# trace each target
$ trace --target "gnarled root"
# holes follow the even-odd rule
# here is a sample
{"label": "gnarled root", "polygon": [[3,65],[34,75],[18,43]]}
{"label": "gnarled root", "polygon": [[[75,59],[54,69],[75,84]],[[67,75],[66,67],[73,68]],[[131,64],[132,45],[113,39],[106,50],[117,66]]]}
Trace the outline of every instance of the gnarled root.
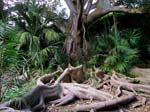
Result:
{"label": "gnarled root", "polygon": [[[137,92],[148,93],[150,93],[150,86],[138,84],[134,84],[128,80],[121,78],[120,79],[115,73],[114,71],[113,74],[111,77],[107,76],[108,77],[104,80],[102,80],[102,84],[97,88],[101,88],[106,84],[109,86],[113,86],[117,88],[117,97],[115,98],[113,98],[114,96],[108,93],[101,91],[103,90],[98,90],[94,88],[89,85],[85,84],[71,83],[62,83],[61,81],[65,76],[70,74],[71,72],[79,67],[81,66],[76,67],[66,68],[60,76],[55,82],[54,85],[59,83],[62,88],[62,92],[63,96],[62,97],[57,99],[58,100],[50,101],[51,104],[55,104],[58,106],[66,104],[71,101],[76,97],[80,99],[98,100],[99,102],[97,103],[93,103],[88,105],[83,105],[77,106],[73,109],[76,111],[88,111],[92,109],[95,110],[108,109],[117,107],[121,105],[127,104],[133,101],[135,98],[137,94]],[[118,97],[122,95],[123,92],[129,96],[123,97]],[[45,84],[45,82],[42,82],[44,80],[37,80],[41,82],[40,83]],[[128,91],[123,91],[126,90]],[[51,80],[50,78],[49,80]]]}
{"label": "gnarled root", "polygon": [[[62,92],[65,96],[62,97],[62,98],[55,101],[51,101],[50,103],[54,103],[59,105],[63,105],[74,99],[76,97],[80,99],[87,99],[94,100],[92,99],[97,100],[104,101],[110,99],[114,98],[113,97],[111,94],[104,92],[100,90],[98,90],[94,88],[89,85],[84,84],[72,83],[60,83],[61,80],[67,75],[73,71],[83,66],[81,65],[77,67],[66,68],[62,74],[60,76],[55,82],[54,85],[56,84],[60,84],[63,89],[63,92]],[[41,80],[38,80],[38,83],[43,84],[45,83],[43,82],[42,81],[42,77]],[[67,91],[67,93],[64,92]],[[43,77],[44,79],[44,76]]]}
{"label": "gnarled root", "polygon": [[[43,76],[40,77],[37,81],[37,86],[36,86],[26,95],[20,99],[16,100],[12,100],[8,102],[4,103],[0,105],[0,109],[7,110],[11,110],[12,108],[12,112],[16,112],[18,111],[14,109],[24,110],[22,109],[30,110],[34,112],[36,112],[40,110],[45,110],[46,108],[46,103],[48,102],[51,104],[55,104],[58,106],[63,105],[68,103],[76,98],[81,99],[96,100],[99,102],[92,103],[88,105],[83,105],[77,106],[71,111],[88,111],[92,109],[94,110],[98,110],[115,108],[121,105],[128,104],[134,100],[138,94],[139,91],[141,95],[141,93],[144,94],[149,94],[150,92],[150,86],[146,85],[136,84],[134,84],[127,79],[123,78],[119,78],[114,71],[112,76],[102,77],[101,81],[101,85],[97,89],[86,84],[72,83],[66,83],[62,82],[64,77],[73,74],[75,78],[76,76],[74,75],[81,75],[81,71],[78,69],[82,69],[82,65],[79,66],[75,67],[69,67],[64,70],[64,71],[60,68],[55,72],[51,74],[47,74]],[[114,93],[113,95],[107,92],[101,91],[103,90],[97,90],[102,88],[106,85],[111,87],[113,86],[118,89],[116,90],[115,88],[115,93],[117,93],[116,97],[114,99]],[[53,77],[56,73],[61,73],[60,77],[55,81],[52,81]],[[126,96],[121,96],[122,94],[126,94]],[[111,92],[114,92],[114,88],[113,88]]]}
{"label": "gnarled root", "polygon": [[10,107],[14,109],[21,110],[26,109],[30,110],[34,112],[36,112],[40,110],[44,110],[46,109],[45,102],[46,104],[45,100],[46,101],[54,100],[60,97],[60,93],[62,92],[61,86],[58,84],[56,85],[49,86],[43,85],[38,85],[33,88],[28,94],[19,99],[17,99],[11,100],[2,104],[1,105],[7,109],[9,109],[6,107]]}
{"label": "gnarled root", "polygon": [[129,82],[123,81],[119,79],[115,72],[114,71],[111,77],[111,80],[110,81],[112,85],[116,87],[120,86],[120,89],[123,89],[131,91],[137,95],[137,92],[146,93],[146,94],[150,94],[150,86],[149,85],[135,84]]}
{"label": "gnarled root", "polygon": [[76,112],[77,111],[88,111],[92,109],[95,110],[106,110],[107,109],[108,110],[113,108],[117,108],[118,106],[119,104],[119,106],[122,105],[127,104],[131,102],[135,99],[135,95],[134,94],[130,94],[132,95],[129,95],[126,97],[119,98],[106,101],[95,103],[94,103],[87,105],[86,105],[77,106],[72,110]]}

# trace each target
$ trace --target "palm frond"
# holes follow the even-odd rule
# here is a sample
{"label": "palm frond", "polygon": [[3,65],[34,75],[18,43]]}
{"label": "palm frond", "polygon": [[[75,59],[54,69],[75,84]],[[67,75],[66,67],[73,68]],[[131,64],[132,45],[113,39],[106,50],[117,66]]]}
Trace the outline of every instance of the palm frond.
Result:
{"label": "palm frond", "polygon": [[1,21],[0,22],[0,37],[1,39],[5,37],[9,38],[7,37],[10,37],[6,35],[10,34],[14,34],[17,33],[17,32],[16,28],[12,26],[7,23],[5,23]]}
{"label": "palm frond", "polygon": [[110,64],[110,65],[117,62],[117,55],[111,55],[107,56],[104,62],[105,63]]}
{"label": "palm frond", "polygon": [[128,64],[127,66],[127,63],[123,62],[118,62],[117,64],[116,62],[114,69],[119,72],[125,72],[127,68]]}
{"label": "palm frond", "polygon": [[139,40],[140,36],[139,30],[135,29],[133,30],[129,29],[127,30],[121,33],[124,33],[122,34],[123,38],[125,38],[128,42],[130,45],[135,46]]}
{"label": "palm frond", "polygon": [[28,32],[19,32],[17,35],[18,39],[19,37],[19,42],[18,49],[20,49],[22,45],[24,45],[30,43],[30,38],[33,36]]}
{"label": "palm frond", "polygon": [[113,69],[120,72],[125,72],[132,63],[137,59],[138,55],[138,51],[139,50],[135,49],[135,45],[137,44],[139,36],[139,35],[140,34],[135,31],[127,30],[125,34],[125,32],[119,32],[115,33],[113,30],[109,33],[105,33],[100,36],[97,40],[97,48],[96,50],[101,53],[107,53],[107,55],[104,60],[104,65],[101,66],[102,69],[107,71],[111,71]]}
{"label": "palm frond", "polygon": [[44,29],[43,32],[45,35],[45,37],[49,42],[54,41],[58,41],[59,39],[59,37],[58,32],[57,34],[54,30],[50,29]]}
{"label": "palm frond", "polygon": [[40,49],[40,43],[38,37],[34,36],[33,35],[30,39],[29,49],[29,53],[31,53],[31,54],[35,52],[38,52]]}

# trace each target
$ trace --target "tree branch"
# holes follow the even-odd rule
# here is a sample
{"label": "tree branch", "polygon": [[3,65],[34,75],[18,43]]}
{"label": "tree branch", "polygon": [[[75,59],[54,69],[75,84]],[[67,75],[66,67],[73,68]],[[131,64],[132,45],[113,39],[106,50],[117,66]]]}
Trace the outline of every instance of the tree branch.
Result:
{"label": "tree branch", "polygon": [[77,10],[76,10],[74,5],[72,1],[73,0],[65,0],[65,1],[67,5],[70,10],[71,14],[76,14],[77,12]]}
{"label": "tree branch", "polygon": [[[91,10],[95,9],[97,6],[97,2],[93,4],[92,5],[90,9]],[[90,11],[89,10],[89,12],[90,12]]]}
{"label": "tree branch", "polygon": [[61,32],[65,33],[66,32],[66,28],[64,23],[56,22],[54,24]]}
{"label": "tree branch", "polygon": [[88,14],[91,8],[93,0],[88,0],[86,9],[85,13]]}
{"label": "tree branch", "polygon": [[86,22],[91,22],[93,20],[98,17],[100,17],[110,12],[120,12],[133,13],[142,13],[140,10],[130,9],[124,7],[114,6],[115,7],[106,8],[106,9],[98,7],[95,11],[88,15],[86,21],[84,22],[88,23]]}
{"label": "tree branch", "polygon": [[82,21],[82,19],[84,8],[84,0],[80,0],[79,5],[77,5],[81,7],[78,7],[79,11],[78,10],[79,15],[78,20],[78,27],[82,25],[80,25]]}

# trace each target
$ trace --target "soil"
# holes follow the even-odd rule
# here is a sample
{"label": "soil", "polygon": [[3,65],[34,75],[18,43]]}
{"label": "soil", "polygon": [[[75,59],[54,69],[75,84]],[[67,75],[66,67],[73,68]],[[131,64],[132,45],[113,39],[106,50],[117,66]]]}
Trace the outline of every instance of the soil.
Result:
{"label": "soil", "polygon": [[[142,102],[138,101],[136,101],[128,105],[126,105],[118,107],[118,109],[116,109],[109,111],[111,110],[96,111],[97,112],[150,112],[150,100],[148,101],[147,101],[146,105],[142,105],[138,107],[134,107],[134,105],[136,105]],[[47,112],[72,112],[71,109],[76,106],[79,105],[84,104],[88,104],[92,103],[91,101],[87,100],[77,100],[77,101],[67,104],[69,105],[61,106],[57,107],[53,105],[54,106],[48,106]],[[93,111],[88,111],[91,112],[95,112]],[[95,102],[97,101],[92,101]]]}
{"label": "soil", "polygon": [[[130,104],[122,106],[118,106],[118,109],[110,111],[106,110],[108,111],[103,110],[105,111],[95,111],[98,112],[150,112],[150,98],[147,98],[147,100],[146,104],[144,104],[140,103],[142,102],[142,98],[139,96],[137,96],[137,100],[133,102]],[[93,102],[98,102],[96,101],[82,100],[78,100],[77,98],[77,100],[66,105],[57,107],[53,105],[48,105],[47,112],[72,112],[71,109],[76,106],[79,105],[85,104],[89,104]],[[137,70],[139,73],[139,70],[141,74],[142,72],[142,75],[137,74],[138,77],[141,81],[142,83],[147,84],[149,85],[150,83],[150,69],[146,68],[147,69],[141,68],[136,68],[136,72]],[[140,105],[136,107],[134,106],[139,104],[141,104],[143,105]],[[90,110],[92,111],[88,111],[91,112],[96,112],[94,111]],[[108,91],[106,90],[105,90],[103,91]],[[135,74],[136,76],[136,73],[134,73]]]}

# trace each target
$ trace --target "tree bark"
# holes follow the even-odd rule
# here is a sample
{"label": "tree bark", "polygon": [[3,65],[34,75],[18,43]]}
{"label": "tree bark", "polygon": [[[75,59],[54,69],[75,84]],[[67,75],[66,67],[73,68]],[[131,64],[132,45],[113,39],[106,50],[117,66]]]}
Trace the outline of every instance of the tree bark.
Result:
{"label": "tree bark", "polygon": [[3,0],[0,0],[0,19],[4,18],[3,17],[3,10],[4,4]]}
{"label": "tree bark", "polygon": [[[124,7],[114,6],[112,6],[110,0],[98,0],[95,2],[92,0],[65,0],[66,3],[70,11],[70,16],[68,20],[63,27],[63,24],[65,23],[56,24],[56,25],[61,31],[66,33],[68,34],[64,44],[63,51],[67,54],[70,59],[78,61],[76,60],[78,60],[83,56],[87,54],[87,47],[88,49],[87,43],[85,39],[86,27],[85,29],[84,24],[94,21],[97,18],[101,17],[106,14],[110,12],[116,12],[114,11],[121,12],[136,13],[140,13],[140,11],[136,10],[129,9]],[[91,10],[95,10],[93,11],[91,13]]]}
{"label": "tree bark", "polygon": [[77,15],[72,17],[71,16],[70,22],[71,20],[71,27],[70,31],[67,32],[69,35],[65,41],[64,45],[64,49],[68,56],[73,60],[79,60],[82,55],[81,44],[81,39],[82,37],[80,35],[81,30],[77,27],[79,27],[78,24],[79,21],[77,16],[79,15]]}
{"label": "tree bark", "polygon": [[130,94],[132,95],[128,95],[127,97],[118,98],[114,99],[101,102],[89,104],[90,105],[83,105],[77,106],[74,108],[72,109],[76,112],[81,111],[88,111],[93,109],[94,110],[104,110],[102,109],[107,110],[111,110],[112,108],[116,108],[121,105],[125,105],[133,101],[134,99],[135,101],[135,95],[134,94]]}

